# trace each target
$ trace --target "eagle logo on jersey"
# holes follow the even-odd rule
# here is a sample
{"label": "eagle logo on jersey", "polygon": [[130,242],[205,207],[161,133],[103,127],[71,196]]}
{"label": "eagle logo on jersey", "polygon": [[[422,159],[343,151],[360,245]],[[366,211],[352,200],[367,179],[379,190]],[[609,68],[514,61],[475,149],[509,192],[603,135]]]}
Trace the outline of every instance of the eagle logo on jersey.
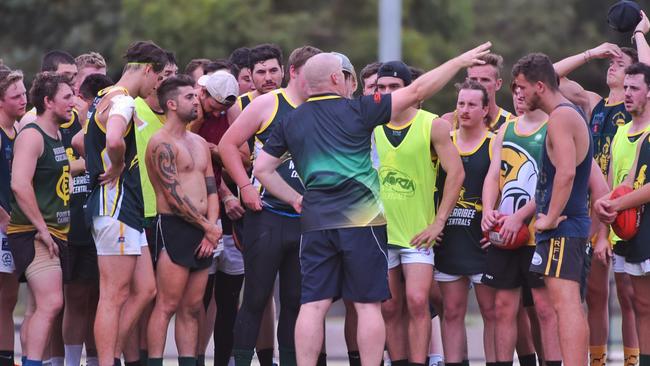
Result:
{"label": "eagle logo on jersey", "polygon": [[538,165],[535,159],[524,149],[515,143],[508,141],[504,141],[501,153],[501,162],[500,177],[501,193],[500,212],[508,215],[514,213],[525,205],[534,197],[539,171]]}
{"label": "eagle logo on jersey", "polygon": [[62,172],[57,182],[56,187],[56,193],[59,198],[64,202],[64,205],[68,205],[68,203],[70,196],[70,178],[71,178],[69,170],[69,165],[62,166]]}

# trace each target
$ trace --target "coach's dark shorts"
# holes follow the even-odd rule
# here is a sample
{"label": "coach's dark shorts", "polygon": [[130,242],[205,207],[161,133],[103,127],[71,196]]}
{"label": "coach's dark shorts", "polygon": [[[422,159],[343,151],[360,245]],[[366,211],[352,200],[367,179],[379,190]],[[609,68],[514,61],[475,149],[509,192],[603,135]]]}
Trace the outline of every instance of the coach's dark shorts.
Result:
{"label": "coach's dark shorts", "polygon": [[99,278],[99,274],[96,248],[92,242],[90,245],[72,245],[68,244],[62,252],[61,257],[65,256],[67,261],[62,261],[62,265],[67,266],[63,272],[64,275],[63,280],[65,284],[76,283],[82,283],[91,284],[98,283]]}
{"label": "coach's dark shorts", "polygon": [[543,287],[545,283],[536,274],[530,273],[529,269],[532,257],[535,250],[534,246],[523,246],[514,250],[502,249],[492,246],[487,250],[487,263],[486,270],[482,278],[482,283],[497,289],[514,289],[526,286],[533,289]]}
{"label": "coach's dark shorts", "polygon": [[161,214],[158,217],[155,236],[156,244],[156,248],[155,252],[159,254],[163,248],[165,249],[172,262],[180,266],[187,268],[192,272],[209,268],[212,263],[212,256],[200,259],[196,257],[195,252],[204,237],[204,232],[200,229],[179,217],[172,215]]}
{"label": "coach's dark shorts", "polygon": [[547,277],[560,278],[577,282],[580,284],[580,292],[583,300],[586,292],[586,283],[591,263],[592,250],[587,238],[574,238],[558,237],[543,241],[537,243],[536,250],[531,263],[530,270],[537,273],[542,276]]}
{"label": "coach's dark shorts", "polygon": [[347,228],[312,231],[302,234],[300,255],[302,278],[302,288],[301,303],[307,303],[326,299],[341,297],[345,300],[362,303],[370,303],[383,301],[389,298],[388,276],[387,241],[386,226],[378,226]]}

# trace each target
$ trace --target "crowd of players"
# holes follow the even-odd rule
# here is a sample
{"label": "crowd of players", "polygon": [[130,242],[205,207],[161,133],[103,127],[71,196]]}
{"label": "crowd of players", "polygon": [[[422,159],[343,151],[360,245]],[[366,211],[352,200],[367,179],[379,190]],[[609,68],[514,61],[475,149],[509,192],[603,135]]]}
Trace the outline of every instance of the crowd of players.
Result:
{"label": "crowd of players", "polygon": [[[604,365],[607,359],[609,271],[613,267],[621,310],[625,365],[650,365],[650,251],[644,241],[650,234],[650,213],[642,210],[638,235],[625,241],[609,231],[618,211],[650,202],[647,172],[650,156],[650,48],[645,38],[650,23],[644,15],[633,34],[636,49],[606,43],[554,63],[539,52],[523,56],[512,69],[510,87],[515,113],[496,105],[496,93],[502,89],[502,59],[485,43],[425,72],[398,61],[367,64],[358,75],[347,56],[305,45],[292,51],[285,66],[280,48],[269,43],[235,50],[227,60],[194,59],[180,75],[174,54],[148,41],[135,42],[126,50],[124,70],[116,83],[108,77],[104,58],[93,51],[74,58],[62,50],[47,52],[28,92],[21,71],[0,64],[0,366],[14,366],[14,311],[20,281],[27,283],[29,298],[20,333],[23,365],[79,366],[85,345],[87,365],[162,365],[168,325],[174,314],[179,366],[204,365],[207,344],[214,335],[214,364],[250,366],[255,352],[261,366],[274,364],[275,281],[279,285],[278,352],[281,365],[324,365],[327,361],[324,338],[325,316],[332,302],[342,298],[346,308],[345,338],[351,365],[377,365],[385,361],[396,365],[468,365],[465,319],[469,289],[474,288],[483,321],[483,345],[486,365],[512,365],[515,350],[521,365]],[[586,90],[566,76],[592,59],[609,59],[607,98]],[[457,85],[457,106],[440,116],[422,109],[420,104],[441,89],[462,69],[468,77]],[[608,193],[621,184],[635,188],[632,193],[615,199]],[[354,96],[360,83],[362,96]]]}

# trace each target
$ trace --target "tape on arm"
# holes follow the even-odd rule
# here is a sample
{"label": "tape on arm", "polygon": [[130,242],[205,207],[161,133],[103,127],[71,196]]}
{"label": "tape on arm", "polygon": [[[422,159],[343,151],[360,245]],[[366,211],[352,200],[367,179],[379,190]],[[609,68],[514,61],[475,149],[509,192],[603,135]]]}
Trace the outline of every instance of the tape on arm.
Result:
{"label": "tape on arm", "polygon": [[135,107],[134,100],[131,96],[127,95],[120,94],[115,96],[111,99],[112,103],[111,108],[109,112],[109,117],[116,115],[122,116],[127,124],[130,122],[133,116],[134,108]]}

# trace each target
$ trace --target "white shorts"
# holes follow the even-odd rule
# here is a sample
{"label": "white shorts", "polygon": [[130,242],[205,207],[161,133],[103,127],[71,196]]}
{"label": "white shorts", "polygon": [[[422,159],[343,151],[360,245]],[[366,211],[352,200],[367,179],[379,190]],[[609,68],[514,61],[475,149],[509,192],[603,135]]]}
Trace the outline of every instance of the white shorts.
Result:
{"label": "white shorts", "polygon": [[13,273],[15,269],[13,257],[9,248],[7,237],[5,233],[0,232],[0,273]]}
{"label": "white shorts", "polygon": [[624,268],[626,273],[632,276],[646,276],[650,274],[650,259],[648,259],[639,263],[635,263],[625,262]]}
{"label": "white shorts", "polygon": [[403,264],[420,263],[425,264],[429,264],[433,266],[434,260],[434,253],[432,248],[420,249],[412,248],[394,249],[391,247],[389,247],[388,252],[388,268],[391,269]]}
{"label": "white shorts", "polygon": [[615,253],[611,253],[613,254],[612,259],[612,266],[614,273],[626,273],[625,264],[626,264],[625,257],[617,254]]}
{"label": "white shorts", "polygon": [[140,255],[143,247],[147,246],[147,240],[144,230],[139,231],[110,216],[94,216],[91,232],[97,249],[97,255]]}
{"label": "white shorts", "polygon": [[242,254],[236,246],[232,235],[223,235],[220,245],[223,248],[217,260],[217,270],[229,275],[240,275],[244,274],[244,266]]}
{"label": "white shorts", "polygon": [[483,275],[482,273],[470,275],[456,275],[444,273],[436,270],[434,274],[434,279],[439,282],[451,282],[456,281],[464,277],[468,278],[472,284],[482,284],[481,280]]}

